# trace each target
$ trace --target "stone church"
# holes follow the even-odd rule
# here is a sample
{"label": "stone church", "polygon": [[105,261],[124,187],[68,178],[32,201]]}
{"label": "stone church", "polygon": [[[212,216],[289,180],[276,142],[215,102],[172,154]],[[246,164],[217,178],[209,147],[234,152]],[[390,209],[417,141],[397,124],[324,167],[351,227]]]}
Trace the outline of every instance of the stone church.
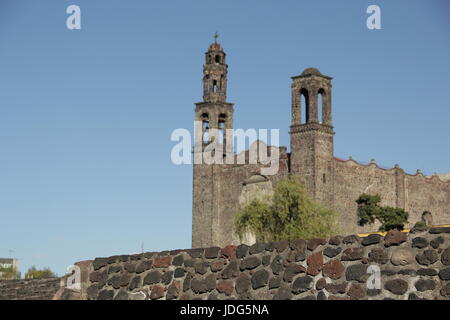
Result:
{"label": "stone church", "polygon": [[[290,135],[290,152],[284,147],[267,147],[279,149],[279,169],[277,174],[265,176],[260,174],[261,164],[193,164],[193,190],[192,247],[222,246],[240,243],[239,237],[233,231],[234,217],[240,207],[255,197],[270,194],[277,181],[291,174],[302,176],[309,192],[319,201],[335,208],[338,213],[339,233],[350,234],[377,231],[380,224],[367,225],[363,227],[358,225],[356,200],[362,193],[379,194],[383,205],[403,208],[410,213],[408,228],[423,219],[425,211],[428,222],[436,225],[450,222],[450,174],[425,176],[419,170],[414,174],[407,174],[398,165],[389,169],[382,168],[373,160],[368,165],[360,164],[351,158],[344,160],[334,156],[333,145],[335,132],[332,121],[332,78],[322,74],[317,68],[308,68],[299,75],[292,77],[292,97]],[[233,117],[234,105],[226,101],[228,65],[226,63],[226,54],[216,38],[205,54],[205,63],[203,67],[203,102],[196,103],[195,120],[202,123],[202,131],[213,129],[223,130],[233,128]],[[232,150],[227,152],[226,157],[239,157]],[[255,241],[250,237],[243,242],[251,243]]]}

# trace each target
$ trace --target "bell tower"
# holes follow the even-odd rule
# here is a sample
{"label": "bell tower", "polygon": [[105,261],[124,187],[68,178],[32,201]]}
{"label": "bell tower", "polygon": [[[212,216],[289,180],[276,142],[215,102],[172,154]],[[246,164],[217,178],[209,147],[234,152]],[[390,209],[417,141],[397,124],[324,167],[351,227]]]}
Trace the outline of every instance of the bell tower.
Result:
{"label": "bell tower", "polygon": [[302,176],[310,194],[320,201],[330,204],[334,203],[334,176],[333,141],[334,131],[333,131],[331,107],[332,78],[321,74],[320,71],[314,68],[307,68],[301,75],[292,77],[292,121],[290,129],[291,141],[291,172]]}
{"label": "bell tower", "polygon": [[216,143],[224,146],[223,154],[219,156],[226,164],[227,154],[232,161],[234,157],[232,139],[227,142],[226,129],[233,129],[233,104],[226,102],[227,82],[228,65],[226,63],[226,55],[222,47],[217,41],[218,36],[216,32],[214,41],[209,47],[205,55],[205,62],[203,66],[203,101],[195,104],[195,118],[196,124],[193,172],[192,247],[207,247],[218,243],[217,236],[220,232],[219,217],[220,210],[218,197],[219,199],[221,181],[219,172],[221,164],[212,163],[205,163],[203,151],[214,139],[219,139]]}

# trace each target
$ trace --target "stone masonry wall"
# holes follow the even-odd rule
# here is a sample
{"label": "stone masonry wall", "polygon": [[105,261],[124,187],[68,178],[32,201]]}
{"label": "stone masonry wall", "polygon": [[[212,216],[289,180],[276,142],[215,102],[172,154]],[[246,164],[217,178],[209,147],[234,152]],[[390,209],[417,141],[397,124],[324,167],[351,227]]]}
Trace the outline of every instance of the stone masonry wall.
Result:
{"label": "stone masonry wall", "polygon": [[60,288],[60,278],[50,278],[46,279],[38,279],[16,280],[0,280],[0,300],[49,300],[53,298],[56,293]]}
{"label": "stone masonry wall", "polygon": [[433,215],[433,225],[447,224],[450,220],[450,182],[441,180],[436,175],[429,178],[420,173],[413,175],[408,174],[398,167],[388,169],[380,168],[374,161],[368,165],[363,165],[351,159],[345,161],[335,158],[334,188],[335,200],[333,205],[337,210],[339,214],[338,220],[341,232],[345,234],[370,232],[378,228],[380,224],[362,226],[358,226],[357,205],[355,201],[362,193],[377,194],[381,195],[381,205],[404,208],[409,214],[409,223],[404,227],[412,228],[416,222],[421,221],[422,214],[427,210]]}
{"label": "stone masonry wall", "polygon": [[[89,278],[83,298],[88,299],[134,299],[138,300],[149,299],[299,299],[337,300],[358,299],[450,299],[450,228],[433,228],[427,231],[408,233],[393,231],[383,236],[376,234],[363,238],[354,235],[345,237],[336,236],[329,239],[321,239],[286,241],[248,246],[244,245],[180,250],[117,256],[95,259],[89,269]],[[370,265],[378,265],[381,271],[381,289],[368,289],[366,283],[370,275],[367,270]]]}

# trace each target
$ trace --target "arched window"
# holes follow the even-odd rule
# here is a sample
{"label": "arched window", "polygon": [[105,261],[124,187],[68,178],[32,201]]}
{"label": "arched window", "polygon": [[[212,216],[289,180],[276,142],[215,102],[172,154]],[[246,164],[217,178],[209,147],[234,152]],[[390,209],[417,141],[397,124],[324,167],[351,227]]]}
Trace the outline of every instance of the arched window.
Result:
{"label": "arched window", "polygon": [[225,144],[225,131],[226,125],[225,127],[226,121],[226,115],[224,114],[220,114],[219,117],[218,127],[219,129],[219,143],[221,143]]}
{"label": "arched window", "polygon": [[209,118],[207,113],[203,113],[202,116],[202,140],[205,144],[209,142]]}
{"label": "arched window", "polygon": [[318,119],[319,123],[323,123],[323,102],[325,93],[324,89],[320,88],[318,92],[317,102],[318,110]]}
{"label": "arched window", "polygon": [[217,91],[217,80],[213,80],[213,93],[216,93]]}
{"label": "arched window", "polygon": [[303,88],[300,92],[300,109],[301,109],[304,116],[303,118],[304,120],[305,118],[304,123],[308,123],[309,121],[309,97],[308,92],[307,90]]}
{"label": "arched window", "polygon": [[220,63],[220,57],[221,59],[220,55],[216,55],[215,57],[215,61],[216,63]]}

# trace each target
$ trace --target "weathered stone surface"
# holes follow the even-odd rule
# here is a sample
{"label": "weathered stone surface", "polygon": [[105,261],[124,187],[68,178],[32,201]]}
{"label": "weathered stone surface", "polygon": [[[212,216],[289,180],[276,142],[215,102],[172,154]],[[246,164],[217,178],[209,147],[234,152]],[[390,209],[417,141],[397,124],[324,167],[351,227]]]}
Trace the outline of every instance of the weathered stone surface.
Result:
{"label": "weathered stone surface", "polygon": [[289,245],[292,250],[296,251],[300,251],[305,252],[307,247],[307,243],[305,240],[299,239],[298,240],[294,240],[290,241]]}
{"label": "weathered stone surface", "polygon": [[112,290],[103,290],[98,293],[97,301],[98,300],[112,300],[114,296],[114,291]]}
{"label": "weathered stone surface", "polygon": [[235,288],[237,293],[240,294],[241,294],[249,290],[251,282],[249,277],[245,274],[241,274],[236,280],[236,283]]}
{"label": "weathered stone surface", "polygon": [[152,260],[143,260],[138,263],[136,267],[135,272],[139,274],[140,273],[144,272],[148,270],[152,267]]}
{"label": "weathered stone surface", "polygon": [[269,255],[265,255],[263,256],[261,261],[262,261],[263,266],[267,266],[269,265],[271,260],[271,256]]}
{"label": "weathered stone surface", "polygon": [[393,251],[391,258],[391,263],[394,265],[400,265],[405,266],[403,265],[408,265],[414,262],[414,253],[411,249],[403,248],[398,248]]}
{"label": "weathered stone surface", "polygon": [[348,248],[343,251],[341,258],[342,261],[353,261],[362,259],[364,255],[364,249],[362,248]]}
{"label": "weathered stone surface", "polygon": [[142,280],[140,276],[136,276],[134,277],[133,277],[129,285],[129,290],[133,290],[141,287],[142,285]]}
{"label": "weathered stone surface", "polygon": [[211,262],[210,267],[212,272],[222,271],[221,270],[223,269],[224,265],[224,261],[221,259]]}
{"label": "weathered stone surface", "polygon": [[302,276],[300,277],[299,277],[293,282],[292,287],[292,291],[293,293],[298,294],[304,292],[305,292],[312,288],[313,282],[313,278],[309,276]]}
{"label": "weathered stone surface", "polygon": [[325,285],[325,289],[329,292],[333,294],[338,294],[338,293],[342,294],[345,293],[348,285],[347,281],[342,283],[328,283]]}
{"label": "weathered stone surface", "polygon": [[417,248],[421,249],[426,248],[429,244],[428,240],[422,237],[417,237],[412,240],[412,246],[413,248]]}
{"label": "weathered stone surface", "polygon": [[312,275],[314,276],[319,274],[321,271],[323,267],[323,257],[322,252],[317,252],[308,256],[307,260],[307,264],[308,268],[307,269],[307,274]]}
{"label": "weathered stone surface", "polygon": [[263,269],[254,273],[251,278],[252,287],[253,289],[257,289],[266,285],[267,285],[269,277],[269,272],[264,269]]}
{"label": "weathered stone surface", "polygon": [[441,236],[434,238],[430,243],[431,247],[435,249],[439,248],[440,245],[444,243],[444,240],[442,236]]}
{"label": "weathered stone surface", "polygon": [[218,257],[220,253],[221,248],[219,247],[209,247],[211,248],[206,248],[204,252],[204,255],[206,259],[213,259]]}
{"label": "weathered stone surface", "polygon": [[368,253],[369,262],[373,262],[377,264],[386,264],[389,260],[389,258],[387,252],[381,248],[374,248]]}
{"label": "weathered stone surface", "polygon": [[416,270],[412,269],[403,269],[399,271],[398,270],[397,274],[404,275],[415,276],[417,274]]}
{"label": "weathered stone surface", "polygon": [[439,271],[439,275],[440,279],[445,280],[450,280],[450,267],[442,269]]}
{"label": "weathered stone surface", "polygon": [[274,242],[274,247],[278,253],[281,253],[289,247],[289,241],[285,240],[283,241]]}
{"label": "weathered stone surface", "polygon": [[320,291],[317,295],[317,300],[327,300],[327,298],[326,294],[322,291]]}
{"label": "weathered stone surface", "polygon": [[405,294],[408,289],[408,284],[405,280],[401,279],[393,279],[395,280],[390,280],[386,282],[384,287],[388,290],[394,294],[398,295],[402,295]]}
{"label": "weathered stone surface", "polygon": [[98,286],[103,286],[107,279],[107,273],[104,271],[95,271],[90,274],[89,279],[90,281],[95,283],[96,282],[100,282],[103,283]]}
{"label": "weathered stone surface", "polygon": [[308,295],[308,296],[298,299],[300,300],[316,300],[316,297],[313,295]]}
{"label": "weathered stone surface", "polygon": [[337,246],[341,244],[343,239],[343,237],[341,236],[334,236],[330,238],[328,243],[331,245]]}
{"label": "weathered stone surface", "polygon": [[167,271],[162,275],[161,279],[162,283],[166,285],[170,284],[171,280],[172,282],[173,274],[175,272],[171,271]]}
{"label": "weathered stone surface", "polygon": [[336,301],[343,300],[350,300],[350,298],[349,297],[345,297],[330,295],[328,298],[328,300],[338,300]]}
{"label": "weathered stone surface", "polygon": [[251,255],[260,253],[264,251],[266,246],[264,243],[260,243],[258,242],[249,247],[249,254]]}
{"label": "weathered stone surface", "polygon": [[119,290],[116,294],[114,298],[114,300],[129,300],[129,296],[127,291],[122,289],[123,290]]}
{"label": "weathered stone surface", "polygon": [[282,280],[281,282],[281,277],[277,276],[270,278],[269,281],[269,289],[279,288],[281,286]]}
{"label": "weathered stone surface", "polygon": [[89,299],[93,299],[97,298],[98,294],[98,285],[96,284],[92,284],[94,285],[89,286],[86,291],[87,297]]}
{"label": "weathered stone surface", "polygon": [[361,242],[361,238],[359,236],[355,235],[351,235],[344,237],[342,241],[345,244],[352,244],[359,243]]}
{"label": "weathered stone surface", "polygon": [[416,256],[416,260],[419,264],[427,266],[435,263],[439,258],[439,256],[436,251],[437,250],[431,249],[427,250],[426,250],[422,253],[417,254]]}
{"label": "weathered stone surface", "polygon": [[284,286],[279,289],[278,289],[276,293],[273,297],[273,300],[288,300],[292,299],[292,294],[290,289]]}
{"label": "weathered stone surface", "polygon": [[386,247],[392,246],[395,245],[399,245],[404,242],[405,242],[407,238],[407,234],[403,232],[402,232],[395,229],[393,230],[389,230],[386,235],[384,239],[384,243]]}
{"label": "weathered stone surface", "polygon": [[153,286],[151,291],[150,298],[153,300],[161,298],[164,296],[164,287],[160,285],[156,285],[154,286]]}
{"label": "weathered stone surface", "polygon": [[236,250],[236,257],[239,259],[244,258],[247,254],[249,250],[249,246],[245,245],[246,244],[242,244],[238,246]]}
{"label": "weathered stone surface", "polygon": [[125,274],[119,274],[115,275],[108,280],[108,284],[112,286],[113,288],[118,289],[121,287],[128,286],[131,276],[127,273],[123,273]]}
{"label": "weathered stone surface", "polygon": [[270,266],[272,270],[273,273],[277,275],[283,270],[282,257],[278,255],[276,256],[275,256]]}
{"label": "weathered stone surface", "polygon": [[202,248],[197,248],[193,249],[186,250],[186,251],[189,255],[192,258],[199,258],[203,256],[204,249]]}
{"label": "weathered stone surface", "polygon": [[327,283],[325,278],[320,278],[316,283],[315,287],[317,291],[318,289],[319,291],[324,289]]}
{"label": "weathered stone surface", "polygon": [[185,278],[183,282],[183,291],[185,292],[191,288],[192,276],[190,273],[187,273]]}
{"label": "weathered stone surface", "polygon": [[177,266],[182,266],[184,261],[184,256],[182,255],[178,255],[174,257],[172,261],[172,265]]}
{"label": "weathered stone surface", "polygon": [[124,262],[129,261],[130,256],[128,255],[120,255],[119,257],[119,261]]}
{"label": "weathered stone surface", "polygon": [[426,300],[426,299],[418,297],[415,293],[410,293],[408,297],[408,300]]}
{"label": "weathered stone surface", "polygon": [[169,267],[172,261],[172,257],[170,256],[166,256],[158,257],[160,256],[156,257],[155,257],[153,266],[156,268],[165,268]]}
{"label": "weathered stone surface", "polygon": [[363,244],[361,245],[367,246],[380,243],[382,238],[383,237],[377,234],[372,234],[368,236],[363,238],[361,243]]}
{"label": "weathered stone surface", "polygon": [[368,277],[367,270],[368,266],[366,265],[360,264],[356,264],[348,267],[347,266],[346,273],[346,280],[349,281],[353,281],[364,282],[366,281]]}
{"label": "weathered stone surface", "polygon": [[209,263],[206,261],[197,261],[194,265],[195,272],[202,275],[206,273],[207,272],[209,267]]}
{"label": "weathered stone surface", "polygon": [[223,279],[229,279],[233,277],[238,271],[238,261],[236,260],[232,260],[224,269],[221,274]]}
{"label": "weathered stone surface", "polygon": [[421,292],[435,289],[436,285],[435,281],[430,279],[419,279],[419,280],[415,282],[415,288],[419,291]]}
{"label": "weathered stone surface", "polygon": [[316,238],[317,239],[312,239],[307,242],[307,249],[312,251],[316,249],[317,247],[321,245],[324,245],[328,242],[327,241],[326,239]]}
{"label": "weathered stone surface", "polygon": [[251,256],[246,258],[241,262],[240,266],[240,270],[246,270],[244,269],[250,270],[255,268],[261,264],[261,260],[256,256]]}
{"label": "weathered stone surface", "polygon": [[441,295],[446,297],[450,296],[450,282],[446,284],[445,284],[442,289],[440,293],[441,293]]}
{"label": "weathered stone surface", "polygon": [[357,284],[352,284],[349,289],[347,293],[347,294],[350,298],[358,300],[364,298],[366,295],[366,291],[361,285]]}
{"label": "weathered stone surface", "polygon": [[145,276],[144,281],[144,285],[149,285],[159,283],[161,280],[162,274],[158,271],[151,271]]}
{"label": "weathered stone surface", "polygon": [[450,233],[450,227],[437,227],[433,228],[430,228],[429,231],[430,234],[437,234],[446,233]]}
{"label": "weathered stone surface", "polygon": [[174,272],[174,276],[175,278],[179,278],[184,276],[186,271],[185,270],[184,268],[179,267],[177,268],[176,268]]}
{"label": "weathered stone surface", "polygon": [[110,265],[108,268],[108,274],[118,273],[122,271],[122,266],[120,265]]}
{"label": "weathered stone surface", "polygon": [[166,299],[169,300],[175,299],[179,297],[180,289],[181,286],[179,281],[175,281],[168,287],[166,295]]}
{"label": "weathered stone surface", "polygon": [[338,260],[332,260],[325,264],[323,268],[323,275],[330,278],[331,279],[336,280],[340,278],[343,274],[345,270],[345,266]]}
{"label": "weathered stone surface", "polygon": [[223,293],[229,296],[231,295],[234,289],[234,285],[233,281],[229,280],[219,280],[217,284],[217,290],[221,293]]}
{"label": "weathered stone surface", "polygon": [[224,257],[231,259],[236,259],[236,248],[238,248],[234,245],[229,245],[223,248],[222,248],[221,252]]}
{"label": "weathered stone surface", "polygon": [[334,258],[335,257],[342,252],[342,248],[338,247],[336,248],[328,247],[324,249],[323,252],[324,255],[330,258]]}
{"label": "weathered stone surface", "polygon": [[448,247],[448,248],[444,250],[441,256],[441,261],[443,265],[450,265],[450,247]]}
{"label": "weathered stone surface", "polygon": [[124,269],[128,272],[130,273],[134,273],[136,269],[137,264],[135,263],[137,262],[131,261],[130,262],[126,262],[124,265]]}
{"label": "weathered stone surface", "polygon": [[371,297],[377,296],[377,295],[381,294],[382,291],[379,289],[368,289],[367,291],[367,295]]}
{"label": "weathered stone surface", "polygon": [[216,275],[214,274],[210,274],[206,276],[205,281],[205,286],[207,291],[211,291],[215,289],[216,287]]}
{"label": "weathered stone surface", "polygon": [[191,289],[194,293],[199,294],[205,293],[207,292],[206,288],[206,284],[205,280],[197,277],[196,277],[191,280],[191,284],[190,285]]}
{"label": "weathered stone surface", "polygon": [[98,270],[103,267],[107,265],[108,263],[108,258],[97,258],[93,261],[92,265],[94,269],[94,270]]}
{"label": "weathered stone surface", "polygon": [[417,275],[424,276],[434,276],[438,275],[438,271],[436,269],[428,268],[422,268],[417,271]]}
{"label": "weathered stone surface", "polygon": [[303,266],[292,263],[286,266],[283,276],[283,280],[287,282],[292,282],[294,276],[300,273],[302,273],[306,272],[305,268]]}

